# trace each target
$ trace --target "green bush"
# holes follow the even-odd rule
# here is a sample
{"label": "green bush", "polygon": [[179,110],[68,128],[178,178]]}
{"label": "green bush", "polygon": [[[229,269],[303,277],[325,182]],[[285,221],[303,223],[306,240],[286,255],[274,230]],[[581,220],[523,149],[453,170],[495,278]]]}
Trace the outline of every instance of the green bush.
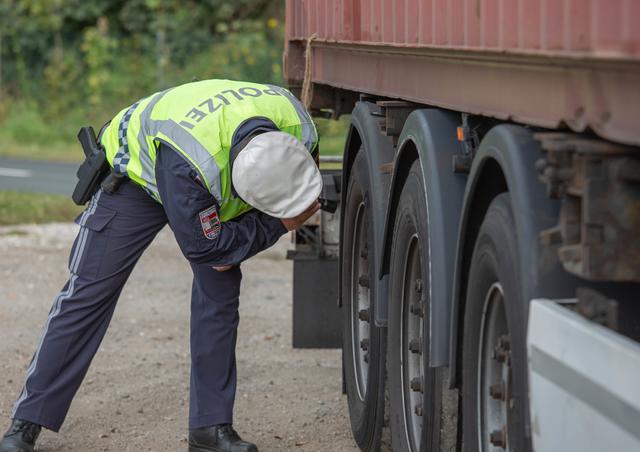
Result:
{"label": "green bush", "polygon": [[[0,154],[5,155],[75,160],[79,157],[75,137],[80,126],[93,125],[96,130],[122,108],[151,93],[196,79],[224,78],[283,84],[281,63],[283,46],[283,3],[277,0],[240,0],[233,2],[214,0],[8,0],[0,3],[0,56],[2,63],[0,94]],[[319,120],[322,153],[341,154],[347,122]]]}
{"label": "green bush", "polygon": [[6,107],[5,119],[0,125],[0,141],[5,148],[8,143],[19,143],[24,146],[35,145],[44,147],[66,145],[74,142],[79,127],[84,124],[82,111],[69,111],[62,115],[48,115],[41,106],[32,102],[23,102],[15,101]]}
{"label": "green bush", "polygon": [[65,222],[72,221],[84,208],[75,205],[70,198],[66,196],[25,193],[10,191],[0,191],[0,226],[16,224],[31,223]]}
{"label": "green bush", "polygon": [[339,120],[321,119],[317,119],[316,122],[320,136],[320,153],[323,155],[340,155],[343,153],[350,117],[349,115],[343,115]]}
{"label": "green bush", "polygon": [[40,114],[37,106],[32,103],[14,103],[8,108],[5,121],[2,125],[2,134],[12,140],[29,144],[32,143],[45,144],[52,141],[57,141],[59,130],[49,126]]}

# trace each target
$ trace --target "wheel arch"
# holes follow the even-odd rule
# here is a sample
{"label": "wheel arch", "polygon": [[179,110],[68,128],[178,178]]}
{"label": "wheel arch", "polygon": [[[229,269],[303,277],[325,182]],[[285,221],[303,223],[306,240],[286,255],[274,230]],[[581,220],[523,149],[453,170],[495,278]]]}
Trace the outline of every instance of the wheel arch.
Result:
{"label": "wheel arch", "polygon": [[[380,108],[374,103],[365,101],[359,101],[352,112],[350,124],[343,154],[341,218],[344,218],[345,200],[349,178],[354,161],[360,149],[364,147],[373,194],[371,202],[380,205],[380,209],[374,209],[374,223],[373,227],[376,246],[374,252],[375,264],[374,268],[378,268],[379,256],[381,255],[380,244],[387,199],[387,192],[391,178],[380,170],[382,164],[392,161],[394,150],[391,138],[384,135],[380,132],[379,121]],[[386,316],[379,315],[381,302],[386,308],[387,288],[386,280],[382,281],[377,281],[375,307],[375,325],[380,326],[386,326]],[[339,283],[342,287],[342,273],[343,249],[340,245],[339,257],[340,267],[339,271],[340,277]],[[340,243],[343,244],[344,232],[344,226],[341,220],[340,229]],[[338,306],[342,306],[342,299],[340,298]]]}
{"label": "wheel arch", "polygon": [[542,151],[538,143],[534,140],[532,131],[522,126],[507,124],[501,124],[494,127],[484,136],[473,160],[464,194],[457,240],[451,309],[449,349],[449,386],[453,388],[459,386],[462,324],[465,305],[467,279],[472,255],[479,230],[491,201],[500,193],[509,192],[515,221],[520,271],[521,298],[527,303],[534,297],[560,298],[570,296],[576,280],[564,271],[552,247],[542,247],[538,240],[540,231],[556,225],[560,205],[559,201],[548,198],[545,187],[538,179],[535,162],[542,157]]}
{"label": "wheel arch", "polygon": [[396,207],[408,172],[413,162],[419,159],[425,190],[426,207],[429,224],[429,244],[431,261],[445,263],[429,269],[430,304],[429,308],[431,333],[429,360],[429,365],[433,367],[446,366],[448,359],[450,305],[457,234],[466,178],[464,174],[454,173],[452,169],[452,157],[460,153],[462,148],[456,137],[456,128],[460,121],[459,114],[439,109],[421,109],[411,113],[405,123],[399,141],[398,152],[395,159],[391,185],[385,218],[383,240],[384,245],[379,276],[388,278],[393,230],[396,217]]}

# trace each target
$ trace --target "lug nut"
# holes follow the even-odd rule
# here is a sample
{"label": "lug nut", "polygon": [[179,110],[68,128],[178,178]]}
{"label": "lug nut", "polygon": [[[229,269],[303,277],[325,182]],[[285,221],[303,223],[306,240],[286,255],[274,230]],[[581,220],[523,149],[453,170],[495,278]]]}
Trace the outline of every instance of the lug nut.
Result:
{"label": "lug nut", "polygon": [[359,311],[358,316],[359,320],[366,322],[370,322],[370,318],[369,309],[363,309]]}
{"label": "lug nut", "polygon": [[367,338],[361,340],[360,345],[361,349],[365,351],[368,351],[369,347],[369,339]]}
{"label": "lug nut", "polygon": [[423,388],[422,379],[421,377],[416,377],[412,379],[410,383],[410,387],[413,391],[418,392],[423,392]]}
{"label": "lug nut", "polygon": [[413,353],[422,354],[422,341],[419,337],[418,339],[412,339],[409,344],[409,350]]}
{"label": "lug nut", "polygon": [[494,399],[504,401],[505,399],[505,386],[503,382],[501,382],[490,386],[489,391],[490,396]]}
{"label": "lug nut", "polygon": [[503,428],[502,430],[495,430],[490,433],[490,437],[489,439],[492,445],[502,448],[506,448],[506,436]]}
{"label": "lug nut", "polygon": [[369,288],[370,287],[369,283],[369,279],[367,275],[361,275],[358,279],[358,284],[363,287]]}
{"label": "lug nut", "polygon": [[419,293],[422,291],[422,282],[420,278],[419,278],[415,280],[414,286],[414,290]]}
{"label": "lug nut", "polygon": [[419,416],[423,416],[423,408],[421,404],[419,404],[415,406],[414,410],[415,414]]}

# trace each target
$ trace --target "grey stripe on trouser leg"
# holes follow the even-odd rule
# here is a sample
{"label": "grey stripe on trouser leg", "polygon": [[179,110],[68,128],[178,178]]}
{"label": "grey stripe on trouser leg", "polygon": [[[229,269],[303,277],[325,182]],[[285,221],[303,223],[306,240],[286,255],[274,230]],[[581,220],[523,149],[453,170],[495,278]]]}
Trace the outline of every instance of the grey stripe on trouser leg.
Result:
{"label": "grey stripe on trouser leg", "polygon": [[98,192],[78,221],[82,226],[71,252],[69,281],[55,301],[38,347],[28,371],[23,391],[15,406],[12,417],[31,421],[55,431],[59,430],[75,394],[106,331],[122,288],[140,256],[166,222],[163,209],[140,188],[131,183],[126,183],[113,195]]}
{"label": "grey stripe on trouser leg", "polygon": [[191,316],[191,366],[189,428],[193,429],[221,423],[231,423],[236,390],[236,365],[235,350],[239,318],[238,311],[239,292],[242,275],[239,265],[225,272],[218,272],[209,266],[192,264],[194,279],[192,287]]}
{"label": "grey stripe on trouser leg", "polygon": [[14,417],[18,408],[21,404],[29,395],[27,384],[38,362],[43,341],[49,329],[50,324],[53,318],[59,314],[61,304],[62,300],[67,298],[73,293],[77,276],[75,274],[79,260],[78,256],[82,255],[84,248],[86,244],[87,230],[85,226],[86,219],[94,213],[97,207],[97,203],[102,193],[101,189],[92,198],[88,206],[79,218],[77,222],[81,227],[73,245],[69,260],[69,270],[72,275],[61,291],[55,299],[35,352],[33,356],[27,371],[25,385],[20,395],[13,408],[12,417]]}

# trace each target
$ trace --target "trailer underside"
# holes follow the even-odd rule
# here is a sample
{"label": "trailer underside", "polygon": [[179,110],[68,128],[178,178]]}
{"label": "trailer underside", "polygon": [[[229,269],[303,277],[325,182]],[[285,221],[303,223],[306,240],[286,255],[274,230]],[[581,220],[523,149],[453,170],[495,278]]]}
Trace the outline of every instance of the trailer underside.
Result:
{"label": "trailer underside", "polygon": [[[392,98],[551,129],[567,128],[575,132],[592,131],[602,138],[630,145],[640,145],[636,119],[640,113],[640,62],[613,58],[594,58],[587,54],[562,55],[450,50],[437,48],[341,43],[314,39],[309,41],[291,40],[285,56],[289,86],[301,88],[306,77],[313,83],[337,89]],[[310,107],[314,110],[341,108],[335,101],[336,92],[328,95],[326,90],[319,89],[311,98]],[[349,105],[344,110],[336,113],[349,113]],[[311,46],[310,52],[305,53],[307,45]]]}

